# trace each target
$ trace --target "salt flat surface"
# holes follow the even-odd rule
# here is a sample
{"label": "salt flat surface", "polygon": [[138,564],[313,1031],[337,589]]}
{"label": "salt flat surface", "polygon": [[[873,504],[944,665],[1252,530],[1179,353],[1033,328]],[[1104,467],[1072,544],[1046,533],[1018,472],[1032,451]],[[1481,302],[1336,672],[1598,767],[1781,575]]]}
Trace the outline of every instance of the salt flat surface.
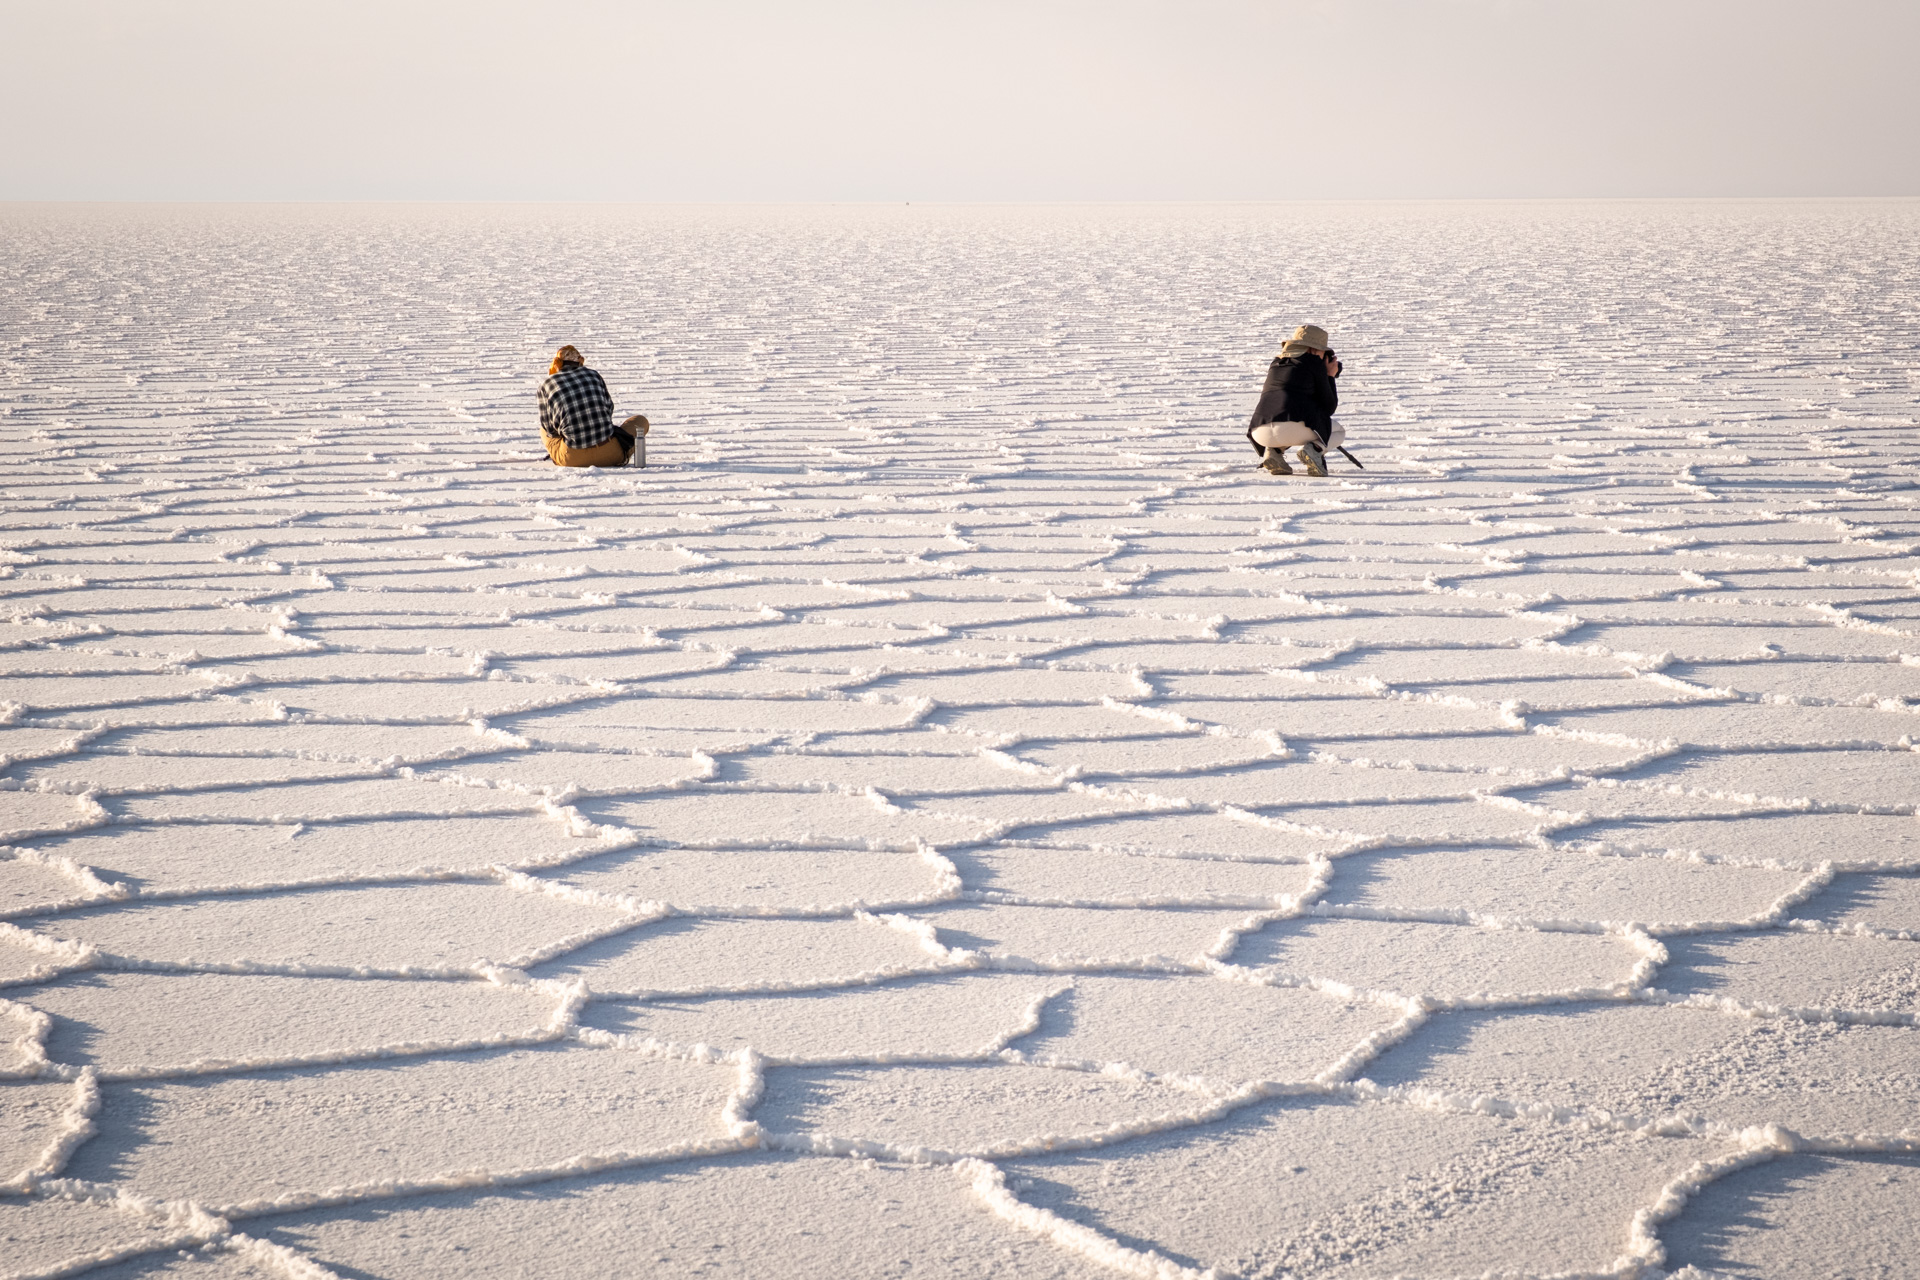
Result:
{"label": "salt flat surface", "polygon": [[[5,208],[0,230],[0,1274],[136,1276],[1911,1276],[1920,1190],[1920,489],[1920,205],[1908,202],[1027,209]],[[1348,364],[1343,421],[1366,470],[1273,479],[1240,436],[1273,346],[1301,319],[1327,324]],[[551,350],[571,340],[654,428],[646,471],[557,472],[539,457],[532,395]]]}

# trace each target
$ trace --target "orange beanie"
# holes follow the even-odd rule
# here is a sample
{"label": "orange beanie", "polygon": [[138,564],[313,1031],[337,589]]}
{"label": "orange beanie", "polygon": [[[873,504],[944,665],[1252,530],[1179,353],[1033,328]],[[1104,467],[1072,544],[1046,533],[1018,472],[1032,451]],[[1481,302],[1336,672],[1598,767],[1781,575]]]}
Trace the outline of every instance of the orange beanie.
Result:
{"label": "orange beanie", "polygon": [[557,374],[565,365],[584,365],[584,358],[576,347],[570,344],[561,347],[556,354],[548,370],[549,375]]}

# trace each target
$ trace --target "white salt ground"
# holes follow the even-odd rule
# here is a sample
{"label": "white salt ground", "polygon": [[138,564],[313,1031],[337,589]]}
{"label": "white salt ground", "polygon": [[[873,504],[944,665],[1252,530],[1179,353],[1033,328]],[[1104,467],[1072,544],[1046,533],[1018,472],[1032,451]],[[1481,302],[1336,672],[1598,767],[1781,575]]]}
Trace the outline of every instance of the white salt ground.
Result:
{"label": "white salt ground", "polygon": [[[1920,1194],[1920,681],[1919,206],[1916,202],[1006,209],[0,208],[0,1276],[203,1277],[737,1276],[1908,1277]],[[1258,471],[1240,430],[1276,341],[1303,319],[1327,325],[1346,359],[1344,423],[1366,470],[1280,480]],[[653,429],[647,471],[557,472],[538,455],[532,392],[553,347],[573,341]]]}

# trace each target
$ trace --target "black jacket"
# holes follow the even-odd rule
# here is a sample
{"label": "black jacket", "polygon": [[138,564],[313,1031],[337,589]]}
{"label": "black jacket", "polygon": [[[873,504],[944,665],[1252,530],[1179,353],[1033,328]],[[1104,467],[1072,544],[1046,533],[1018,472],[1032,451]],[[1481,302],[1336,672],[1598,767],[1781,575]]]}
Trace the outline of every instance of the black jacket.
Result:
{"label": "black jacket", "polygon": [[1327,374],[1324,358],[1309,352],[1296,356],[1275,358],[1270,366],[1264,386],[1247,431],[1250,442],[1255,427],[1278,421],[1298,421],[1304,423],[1325,442],[1330,437],[1332,416],[1339,404],[1336,381]]}

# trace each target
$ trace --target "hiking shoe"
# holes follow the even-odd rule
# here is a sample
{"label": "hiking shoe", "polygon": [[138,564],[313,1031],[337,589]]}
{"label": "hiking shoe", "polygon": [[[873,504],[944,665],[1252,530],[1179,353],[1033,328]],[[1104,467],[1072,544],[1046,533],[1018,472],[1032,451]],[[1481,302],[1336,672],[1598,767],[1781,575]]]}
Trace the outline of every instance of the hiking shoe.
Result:
{"label": "hiking shoe", "polygon": [[1293,474],[1292,468],[1286,462],[1282,450],[1268,447],[1260,465],[1271,474],[1278,475],[1289,475]]}
{"label": "hiking shoe", "polygon": [[1325,477],[1329,474],[1326,468],[1324,451],[1317,444],[1310,443],[1300,446],[1300,457],[1309,476]]}

